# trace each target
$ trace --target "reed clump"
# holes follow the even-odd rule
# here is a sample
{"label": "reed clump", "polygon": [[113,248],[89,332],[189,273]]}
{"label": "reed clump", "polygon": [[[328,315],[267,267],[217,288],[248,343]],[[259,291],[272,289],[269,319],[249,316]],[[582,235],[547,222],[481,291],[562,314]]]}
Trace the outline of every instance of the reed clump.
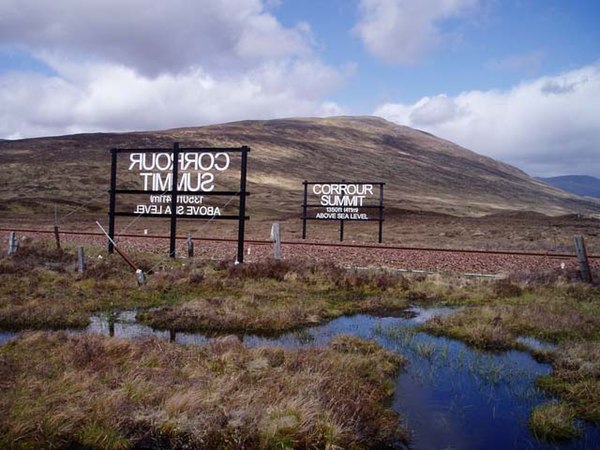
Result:
{"label": "reed clump", "polygon": [[402,358],[375,345],[354,338],[340,337],[325,349],[286,350],[279,348],[245,348],[236,337],[220,338],[203,347],[188,347],[154,340],[128,341],[91,335],[69,335],[63,332],[47,333],[35,332],[0,346],[0,448],[207,448],[235,449],[240,448],[380,448],[406,442],[408,435],[397,416],[383,405],[390,392],[393,376],[404,362]]}
{"label": "reed clump", "polygon": [[545,441],[559,441],[568,440],[577,437],[580,433],[575,423],[575,410],[567,404],[563,402],[553,401],[534,408],[529,420],[529,427],[535,436],[539,439]]}
{"label": "reed clump", "polygon": [[[487,303],[471,304],[452,315],[433,319],[420,327],[427,332],[459,339],[475,347],[492,351],[512,349],[529,350],[517,339],[523,335],[558,344],[555,350],[533,350],[534,356],[547,360],[554,366],[552,374],[537,379],[538,386],[558,396],[560,401],[536,409],[530,420],[530,428],[541,439],[569,439],[577,435],[577,430],[573,423],[575,417],[600,424],[600,289],[591,285],[575,282],[539,283],[530,279],[519,286],[521,291],[503,286],[500,290],[508,295],[491,296]],[[514,279],[509,283],[516,283]]]}

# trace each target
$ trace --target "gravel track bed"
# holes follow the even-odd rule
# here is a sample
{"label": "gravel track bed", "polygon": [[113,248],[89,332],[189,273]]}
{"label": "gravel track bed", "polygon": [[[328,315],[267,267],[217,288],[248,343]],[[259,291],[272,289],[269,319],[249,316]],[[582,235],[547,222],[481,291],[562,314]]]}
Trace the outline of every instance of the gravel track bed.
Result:
{"label": "gravel track bed", "polygon": [[[345,266],[358,267],[383,267],[400,270],[441,272],[457,274],[486,274],[491,275],[515,272],[537,272],[559,269],[563,264],[565,269],[578,269],[577,258],[538,256],[485,254],[442,251],[401,250],[397,249],[337,247],[295,244],[282,246],[283,258],[295,258],[331,261]],[[195,241],[195,259],[235,259],[237,252],[237,242]],[[117,242],[124,251],[143,251],[167,254],[169,245],[167,238],[134,238],[126,237]],[[246,243],[245,263],[272,257],[272,246],[267,244],[256,244]],[[75,244],[86,244],[105,245],[106,239],[96,236],[84,236],[63,234],[60,241]],[[177,240],[177,254],[181,257],[187,257],[187,245],[185,241]],[[41,240],[53,240],[46,234],[28,233],[26,236]],[[590,259],[593,273],[600,271],[600,259]]]}

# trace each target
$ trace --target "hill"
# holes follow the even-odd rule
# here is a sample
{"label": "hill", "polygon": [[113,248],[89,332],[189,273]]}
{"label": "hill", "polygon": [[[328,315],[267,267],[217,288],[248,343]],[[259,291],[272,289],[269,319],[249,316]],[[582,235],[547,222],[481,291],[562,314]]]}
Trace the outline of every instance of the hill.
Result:
{"label": "hill", "polygon": [[[553,215],[575,212],[599,213],[600,203],[561,191],[531,177],[514,167],[477,154],[433,135],[373,117],[336,117],[319,119],[289,119],[262,121],[245,121],[218,125],[147,132],[83,134],[0,142],[1,198],[0,208],[4,217],[17,217],[37,214],[52,215],[53,205],[72,208],[83,205],[81,212],[96,214],[107,212],[111,148],[171,147],[175,140],[183,146],[232,146],[247,145],[251,147],[248,174],[250,197],[248,205],[253,219],[282,220],[301,216],[302,181],[336,180],[385,181],[386,218],[402,210],[429,211],[458,215],[473,216],[510,211],[530,211]],[[130,186],[134,179],[124,174]]]}
{"label": "hill", "polygon": [[537,178],[540,180],[550,185],[571,193],[582,196],[588,196],[600,199],[600,179],[592,176],[578,175],[566,175],[568,176],[563,176],[543,178]]}

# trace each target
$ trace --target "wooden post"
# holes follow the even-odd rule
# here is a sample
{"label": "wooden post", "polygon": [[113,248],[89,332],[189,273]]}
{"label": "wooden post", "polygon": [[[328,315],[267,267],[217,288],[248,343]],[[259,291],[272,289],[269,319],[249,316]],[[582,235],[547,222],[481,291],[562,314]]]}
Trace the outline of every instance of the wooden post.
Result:
{"label": "wooden post", "polygon": [[16,233],[12,230],[9,234],[8,249],[8,255],[10,256],[16,253],[18,249],[18,242],[16,237]]}
{"label": "wooden post", "polygon": [[55,206],[54,213],[54,231],[55,239],[57,250],[61,250],[59,233],[58,226],[58,213],[57,206]]}
{"label": "wooden post", "polygon": [[110,315],[108,319],[109,333],[109,337],[114,337],[115,333],[115,317],[113,313],[110,313]]}
{"label": "wooden post", "polygon": [[188,255],[189,258],[193,258],[194,256],[194,244],[193,242],[191,233],[188,233],[187,241]]}
{"label": "wooden post", "polygon": [[80,273],[84,273],[86,266],[84,251],[83,247],[81,246],[80,245],[77,249],[78,261],[78,272]]}
{"label": "wooden post", "polygon": [[274,252],[274,259],[280,260],[282,256],[281,248],[280,225],[279,223],[273,223],[271,230],[271,237],[270,235],[271,240],[274,244],[273,250]]}
{"label": "wooden post", "polygon": [[588,283],[592,283],[592,276],[590,268],[587,254],[584,241],[583,236],[579,235],[574,235],[574,241],[578,262],[579,262],[582,279],[583,281]]}

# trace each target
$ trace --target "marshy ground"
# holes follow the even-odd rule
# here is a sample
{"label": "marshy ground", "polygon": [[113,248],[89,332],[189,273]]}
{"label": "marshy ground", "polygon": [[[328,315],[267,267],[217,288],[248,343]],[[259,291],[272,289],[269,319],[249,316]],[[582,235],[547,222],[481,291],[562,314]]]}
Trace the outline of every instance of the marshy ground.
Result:
{"label": "marshy ground", "polygon": [[[526,348],[518,339],[524,335],[557,344],[554,350],[527,350],[553,365],[552,374],[538,378],[537,385],[557,396],[557,400],[536,408],[530,416],[530,429],[541,439],[566,439],[578,434],[575,417],[600,424],[600,290],[576,281],[575,273],[548,273],[524,276],[516,274],[502,280],[435,275],[402,275],[392,271],[343,269],[332,264],[312,261],[264,261],[236,266],[225,263],[165,259],[149,254],[133,254],[137,264],[152,272],[146,285],[138,288],[133,272],[116,255],[90,260],[85,274],[77,274],[74,248],[58,251],[40,242],[25,242],[16,255],[0,259],[0,328],[8,331],[86,328],[91,314],[136,308],[138,321],[159,329],[221,333],[276,334],[356,313],[393,313],[412,305],[442,304],[460,307],[458,312],[423,323],[420,330],[461,340],[474,347],[495,351]],[[235,338],[218,338],[205,347],[194,348],[152,340],[131,342],[103,337],[43,332],[26,334],[0,347],[0,398],[2,447],[26,448],[77,445],[99,448],[153,447],[258,448],[314,447],[319,448],[377,448],[409,439],[401,420],[385,406],[391,392],[394,373],[402,367],[403,359],[367,341],[347,337],[334,340],[328,347],[309,350],[247,348]],[[98,248],[88,248],[88,254],[102,253]]]}

